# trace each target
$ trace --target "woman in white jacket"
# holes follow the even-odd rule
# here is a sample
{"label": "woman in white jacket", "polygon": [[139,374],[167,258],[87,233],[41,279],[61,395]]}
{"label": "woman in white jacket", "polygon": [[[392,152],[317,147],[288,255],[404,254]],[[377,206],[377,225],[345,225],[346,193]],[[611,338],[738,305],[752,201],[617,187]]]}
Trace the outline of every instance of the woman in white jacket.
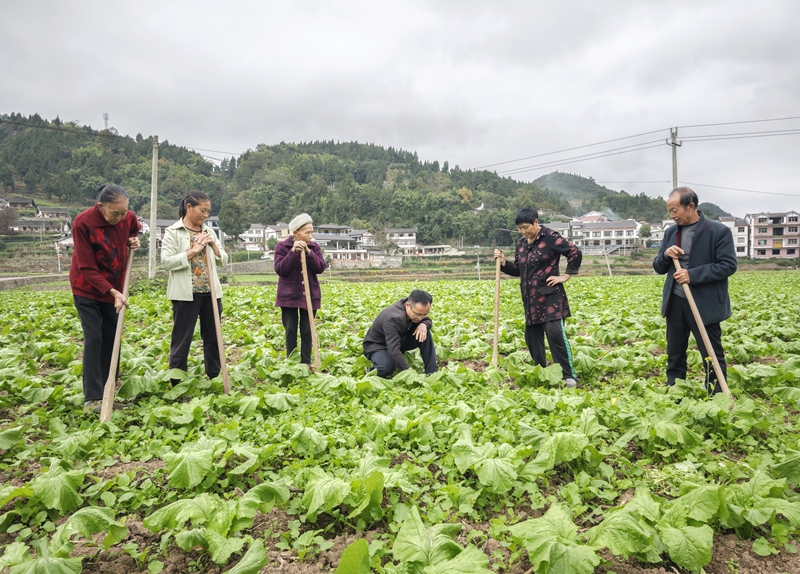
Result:
{"label": "woman in white jacket", "polygon": [[221,367],[209,282],[213,279],[216,289],[219,312],[222,313],[221,286],[216,271],[213,277],[209,277],[210,267],[206,258],[206,246],[211,245],[217,265],[224,265],[228,259],[226,252],[218,244],[214,232],[205,222],[210,215],[211,203],[207,195],[201,191],[193,190],[182,199],[179,208],[179,220],[165,230],[161,253],[162,267],[169,272],[167,295],[172,302],[174,321],[171,341],[169,367],[187,370],[187,361],[195,326],[199,316],[201,337],[203,342],[205,373],[212,379],[219,375]]}

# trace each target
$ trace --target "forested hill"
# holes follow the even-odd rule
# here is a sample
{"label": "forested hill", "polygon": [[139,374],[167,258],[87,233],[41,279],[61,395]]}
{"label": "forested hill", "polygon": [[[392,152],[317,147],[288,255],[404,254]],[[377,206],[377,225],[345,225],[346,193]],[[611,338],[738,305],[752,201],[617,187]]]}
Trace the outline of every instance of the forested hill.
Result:
{"label": "forested hill", "polygon": [[573,174],[556,171],[542,176],[536,179],[533,183],[542,188],[547,188],[565,197],[576,207],[580,207],[581,202],[587,200],[591,200],[601,194],[617,194],[618,192],[609,189],[596,183],[594,179],[590,177],[588,178]]}
{"label": "forested hill", "polygon": [[[261,145],[216,166],[198,154],[163,141],[159,146],[159,218],[176,217],[178,200],[194,187],[210,195],[214,214],[222,207],[220,216],[241,213],[241,217],[230,217],[246,229],[250,223],[287,221],[302,210],[310,213],[316,222],[344,224],[358,228],[417,227],[421,243],[434,244],[462,238],[466,243],[509,244],[511,235],[501,229],[512,227],[515,210],[522,206],[534,204],[541,210],[570,214],[572,209],[563,197],[542,190],[532,184],[519,182],[485,171],[467,171],[436,162],[421,162],[415,153],[370,144],[323,142],[293,144]],[[0,116],[0,194],[41,197],[63,206],[84,206],[92,203],[96,189],[105,181],[124,185],[131,197],[131,208],[147,217],[149,211],[152,141],[141,136],[121,137],[112,130],[103,132],[71,123],[13,114]]]}
{"label": "forested hill", "polygon": [[[463,238],[466,244],[508,244],[515,211],[522,206],[535,204],[547,222],[550,213],[576,216],[591,209],[609,209],[621,216],[660,222],[666,215],[665,202],[641,196],[631,196],[598,186],[590,179],[564,174],[549,174],[546,186],[503,178],[492,172],[465,170],[435,161],[420,161],[416,153],[372,144],[325,141],[293,144],[261,145],[217,166],[194,152],[166,141],[159,143],[159,218],[177,217],[177,202],[191,189],[201,189],[210,195],[214,214],[219,211],[229,234],[241,232],[251,224],[287,221],[302,210],[310,213],[316,222],[344,224],[356,228],[417,227],[420,243],[435,244]],[[131,194],[131,208],[147,217],[149,213],[152,143],[150,138],[121,136],[114,130],[97,131],[74,123],[15,114],[0,116],[0,195],[31,196],[62,206],[82,207],[92,203],[96,189],[103,183],[112,182],[123,185]],[[587,188],[577,205],[570,205],[563,183],[570,179],[577,190]]]}

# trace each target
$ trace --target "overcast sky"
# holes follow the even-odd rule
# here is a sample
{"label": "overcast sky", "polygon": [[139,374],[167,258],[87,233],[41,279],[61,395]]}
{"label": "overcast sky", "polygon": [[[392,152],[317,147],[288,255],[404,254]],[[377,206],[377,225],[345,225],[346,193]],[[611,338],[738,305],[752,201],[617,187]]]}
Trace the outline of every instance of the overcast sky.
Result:
{"label": "overcast sky", "polygon": [[[556,169],[589,177],[614,189],[663,197],[672,187],[671,148],[665,143],[671,127],[678,126],[678,182],[694,187],[702,201],[711,201],[738,216],[765,210],[800,210],[800,119],[701,127],[690,126],[800,116],[800,3],[795,0],[527,1],[310,1],[306,2],[212,1],[29,1],[3,3],[0,30],[0,113],[21,112],[103,127],[103,112],[110,113],[110,125],[123,134],[155,135],[215,158],[239,154],[259,144],[327,139],[366,142],[416,151],[420,158],[469,169],[650,132],[639,137],[491,167],[500,173],[596,152],[624,153],[512,173],[515,179],[531,180]],[[763,132],[794,129],[794,135],[692,142],[690,136]]]}

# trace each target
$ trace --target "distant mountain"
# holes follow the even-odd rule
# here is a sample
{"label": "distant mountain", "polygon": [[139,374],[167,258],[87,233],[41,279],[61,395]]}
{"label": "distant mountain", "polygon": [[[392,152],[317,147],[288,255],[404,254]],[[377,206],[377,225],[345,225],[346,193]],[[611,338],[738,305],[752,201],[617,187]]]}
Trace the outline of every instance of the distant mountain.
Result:
{"label": "distant mountain", "polygon": [[589,199],[593,199],[601,193],[610,194],[617,194],[618,192],[607,188],[596,183],[592,177],[587,178],[582,176],[556,171],[540,177],[532,183],[543,189],[548,189],[561,195],[569,200],[571,205],[579,207],[582,201]]}
{"label": "distant mountain", "polygon": [[623,191],[616,191],[595,183],[594,178],[559,172],[553,172],[537,179],[533,183],[548,191],[565,197],[570,203],[576,216],[591,211],[599,211],[608,213],[612,219],[635,219],[639,221],[658,222],[667,217],[666,202],[660,198],[652,198],[642,193],[633,196]]}
{"label": "distant mountain", "polygon": [[[594,210],[608,213],[611,218],[627,219],[628,218],[655,223],[667,218],[666,201],[661,198],[653,198],[643,194],[631,195],[623,191],[616,191],[595,183],[594,178],[559,172],[554,172],[537,178],[533,183],[541,188],[566,198],[572,207],[576,216]],[[713,203],[701,203],[699,207],[709,219],[718,219],[722,216],[732,216],[727,212]]]}
{"label": "distant mountain", "polygon": [[732,217],[732,215],[715,204],[708,202],[701,202],[697,208],[702,211],[707,218],[717,220],[721,217]]}

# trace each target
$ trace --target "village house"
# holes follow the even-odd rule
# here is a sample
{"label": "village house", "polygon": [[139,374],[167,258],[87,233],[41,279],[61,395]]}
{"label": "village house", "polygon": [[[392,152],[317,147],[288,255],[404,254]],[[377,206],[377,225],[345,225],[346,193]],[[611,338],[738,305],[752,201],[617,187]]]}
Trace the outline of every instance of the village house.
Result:
{"label": "village house", "polygon": [[265,245],[267,237],[265,232],[266,228],[263,224],[253,223],[247,231],[239,235],[240,240],[244,241],[246,248],[253,244],[262,246]]}
{"label": "village house", "polygon": [[749,249],[749,256],[754,259],[773,258],[798,258],[798,242],[800,238],[800,214],[796,211],[784,212],[747,214],[744,219],[748,223],[750,240]]}
{"label": "village house", "polygon": [[582,250],[587,254],[613,253],[628,254],[632,250],[642,246],[642,241],[638,235],[641,224],[632,219],[616,221],[602,221],[583,223],[582,227]]}
{"label": "village house", "polygon": [[726,217],[719,217],[719,221],[731,230],[735,247],[737,258],[749,256],[750,228],[746,220],[733,217]]}
{"label": "village house", "polygon": [[67,222],[55,220],[31,219],[17,219],[9,228],[12,232],[23,233],[37,233],[54,232],[65,233],[69,231],[69,226]]}
{"label": "village house", "polygon": [[395,228],[386,230],[387,239],[392,242],[393,242],[405,253],[413,253],[416,249],[417,244],[416,241],[417,228]]}
{"label": "village house", "polygon": [[39,207],[37,210],[37,217],[44,218],[49,218],[64,219],[68,218],[68,208],[52,207]]}
{"label": "village house", "polygon": [[37,208],[34,200],[30,198],[9,198],[5,201],[7,202],[7,207],[14,209],[29,209],[36,210]]}

